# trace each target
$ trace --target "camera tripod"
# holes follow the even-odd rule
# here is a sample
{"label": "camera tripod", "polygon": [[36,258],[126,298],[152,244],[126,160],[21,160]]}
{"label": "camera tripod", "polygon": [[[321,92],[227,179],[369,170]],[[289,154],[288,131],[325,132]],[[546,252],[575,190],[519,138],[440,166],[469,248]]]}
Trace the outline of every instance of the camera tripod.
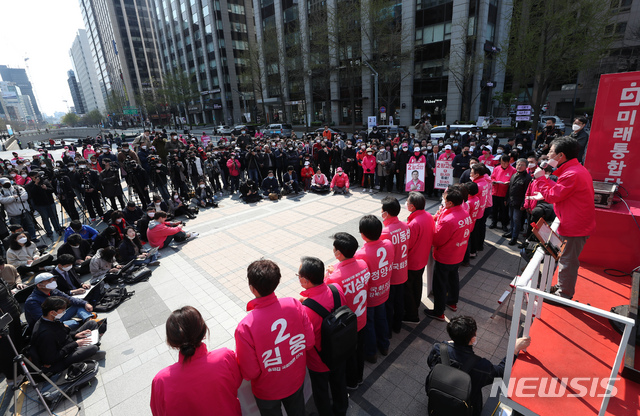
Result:
{"label": "camera tripod", "polygon": [[[78,409],[76,413],[77,415],[82,407],[62,390],[34,364],[22,354],[18,352],[8,330],[8,325],[13,321],[9,314],[5,313],[1,319],[5,326],[0,330],[0,334],[8,340],[15,354],[13,361],[13,379],[16,383],[18,374],[18,367],[19,365],[24,375],[38,395],[38,399],[48,415],[53,416],[53,413],[43,396],[34,379],[33,374],[40,376],[46,380],[51,386],[57,390]],[[12,387],[13,393],[14,409],[13,414],[16,415],[17,411],[16,407],[18,402],[17,396],[21,386],[17,383]],[[31,367],[31,372],[27,366]]]}

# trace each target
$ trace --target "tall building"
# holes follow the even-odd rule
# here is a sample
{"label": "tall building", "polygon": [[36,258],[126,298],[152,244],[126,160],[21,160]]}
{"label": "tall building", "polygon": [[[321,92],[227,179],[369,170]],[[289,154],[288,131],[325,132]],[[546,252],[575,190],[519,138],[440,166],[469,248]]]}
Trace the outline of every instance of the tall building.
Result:
{"label": "tall building", "polygon": [[196,123],[202,122],[221,124],[242,123],[244,113],[251,113],[253,97],[253,89],[240,82],[242,77],[246,75],[250,68],[249,43],[255,38],[252,3],[248,0],[154,0],[156,14],[158,19],[157,32],[162,64],[165,71],[174,72],[186,72],[196,85],[201,97],[189,105],[187,110]]}
{"label": "tall building", "polygon": [[90,48],[86,30],[80,28],[69,52],[85,108],[86,113],[98,108],[101,113],[106,114],[105,98],[100,87],[100,83],[98,77]]}
{"label": "tall building", "polygon": [[[80,6],[87,33],[88,42],[98,78],[98,82],[105,101],[108,107],[110,101],[119,105],[115,107],[130,106],[138,106],[137,99],[143,92],[151,90],[154,82],[163,80],[160,64],[160,57],[155,36],[155,18],[150,0],[80,0]],[[107,111],[118,112],[116,108],[108,108]]]}
{"label": "tall building", "polygon": [[30,104],[37,119],[41,119],[41,113],[38,107],[32,85],[24,68],[11,68],[5,65],[0,65],[0,77],[3,81],[15,83],[19,88],[22,94],[30,97]]}
{"label": "tall building", "polygon": [[83,96],[73,70],[70,70],[67,72],[68,76],[68,83],[70,91],[74,105],[75,113],[78,114],[85,114],[89,111],[87,111],[83,100]]}
{"label": "tall building", "polygon": [[23,94],[20,87],[14,82],[0,81],[0,95],[1,97],[4,116],[8,121],[20,121],[33,126],[37,123],[38,119],[32,102],[30,96]]}

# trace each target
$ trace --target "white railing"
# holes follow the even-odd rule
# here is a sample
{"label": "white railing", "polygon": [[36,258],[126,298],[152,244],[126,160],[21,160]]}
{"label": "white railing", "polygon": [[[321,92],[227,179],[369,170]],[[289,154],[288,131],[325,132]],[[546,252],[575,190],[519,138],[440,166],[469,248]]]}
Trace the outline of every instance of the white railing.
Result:
{"label": "white railing", "polygon": [[[622,323],[625,327],[608,382],[607,392],[611,392],[617,376],[632,329],[635,324],[634,320],[620,315],[566,299],[549,293],[556,266],[556,260],[546,252],[543,247],[538,247],[521,276],[517,276],[511,283],[516,292],[511,324],[506,363],[500,400],[504,403],[527,415],[536,415],[531,411],[523,407],[508,397],[510,388],[513,360],[508,358],[514,356],[515,345],[522,316],[523,301],[527,298],[527,307],[524,322],[523,336],[529,336],[531,325],[535,317],[540,317],[544,299],[548,299],[567,307],[573,308],[614,321]],[[598,414],[604,416],[610,399],[610,394],[605,394]],[[551,228],[556,231],[560,222],[556,218]],[[541,278],[538,286],[538,279],[541,264],[542,265]]]}

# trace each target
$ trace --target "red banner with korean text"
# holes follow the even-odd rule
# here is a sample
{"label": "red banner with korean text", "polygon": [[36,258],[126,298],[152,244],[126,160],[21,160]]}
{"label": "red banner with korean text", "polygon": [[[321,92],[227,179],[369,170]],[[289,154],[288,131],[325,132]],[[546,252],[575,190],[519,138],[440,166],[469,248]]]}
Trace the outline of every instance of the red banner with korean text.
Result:
{"label": "red banner with korean text", "polygon": [[[627,199],[640,201],[640,113],[640,72],[629,72],[627,73],[605,74],[601,76],[597,96],[585,161],[585,165],[595,181],[615,183],[621,184],[629,194]],[[625,195],[624,191],[620,192]]]}

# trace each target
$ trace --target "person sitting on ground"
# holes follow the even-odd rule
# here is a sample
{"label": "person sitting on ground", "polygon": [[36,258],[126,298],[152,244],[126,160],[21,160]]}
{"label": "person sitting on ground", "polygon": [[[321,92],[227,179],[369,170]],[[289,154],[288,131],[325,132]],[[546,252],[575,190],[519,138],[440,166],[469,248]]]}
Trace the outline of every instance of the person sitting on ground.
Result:
{"label": "person sitting on ground", "polygon": [[124,231],[128,224],[127,223],[122,212],[120,211],[113,211],[111,215],[110,221],[110,225],[114,227],[115,227],[118,232],[120,239],[122,239]]}
{"label": "person sitting on ground", "polygon": [[[446,329],[449,336],[452,341],[446,342],[448,354],[452,367],[462,369],[472,360],[477,360],[469,372],[471,379],[471,404],[474,416],[480,416],[483,406],[482,387],[493,383],[495,377],[503,377],[507,356],[497,365],[492,364],[488,359],[479,357],[472,351],[478,340],[477,335],[477,325],[475,319],[469,316],[456,316],[450,320]],[[427,362],[431,370],[441,362],[440,349],[441,343],[435,343],[430,351]],[[516,339],[515,354],[528,347],[532,341],[528,336]],[[444,410],[446,414],[446,409],[429,409],[429,411]]]}
{"label": "person sitting on ground", "polygon": [[322,194],[329,192],[330,186],[327,177],[323,174],[319,168],[313,176],[311,180],[311,184],[310,189],[313,192]]}
{"label": "person sitting on ground", "polygon": [[167,218],[167,214],[163,211],[157,211],[152,221],[149,222],[147,234],[149,244],[153,247],[165,248],[174,240],[177,242],[184,242],[197,237],[199,234],[195,232],[185,232],[180,225],[175,225],[166,222]]}
{"label": "person sitting on ground", "polygon": [[15,267],[20,274],[24,276],[27,273],[40,270],[45,266],[53,264],[52,256],[46,255],[49,259],[44,261],[40,261],[37,265],[32,266],[33,262],[41,257],[37,249],[36,244],[31,241],[31,239],[27,233],[21,233],[19,234],[12,234],[10,242],[10,247],[7,253],[7,262]]}
{"label": "person sitting on ground", "polygon": [[117,229],[114,225],[110,225],[102,231],[96,238],[93,243],[92,248],[93,252],[97,252],[99,249],[104,248],[109,246],[116,247],[119,245],[122,239]]}
{"label": "person sitting on ground", "polygon": [[122,211],[124,219],[128,225],[135,225],[137,221],[141,219],[144,215],[144,211],[133,201],[129,201],[126,208]]}
{"label": "person sitting on ground", "polygon": [[13,234],[17,234],[24,233],[25,231],[22,225],[18,224],[9,224],[8,228],[10,233],[5,237],[4,237],[2,241],[2,245],[4,246],[5,256],[6,258],[6,252],[10,247],[11,237]]}
{"label": "person sitting on ground", "polygon": [[64,242],[66,242],[69,236],[75,233],[79,234],[83,239],[90,240],[94,240],[98,234],[97,230],[87,225],[83,225],[79,220],[73,220],[70,224],[65,230],[64,237]]}
{"label": "person sitting on ground", "polygon": [[76,272],[80,275],[89,273],[89,265],[92,255],[90,240],[85,240],[78,234],[72,234],[68,239],[66,243],[62,244],[58,249],[57,253],[57,257],[67,254],[74,256],[74,267]]}
{"label": "person sitting on ground", "polygon": [[198,204],[203,207],[217,207],[218,203],[215,201],[215,197],[213,192],[209,186],[205,183],[204,179],[200,179],[198,183],[198,187],[195,191],[197,201],[198,199]]}
{"label": "person sitting on ground", "polygon": [[73,331],[61,322],[67,308],[68,302],[64,297],[52,296],[45,299],[41,306],[42,315],[35,324],[32,334],[30,352],[36,364],[40,366],[47,373],[54,374],[64,370],[73,364],[81,362],[95,355],[99,350],[99,345],[92,344],[91,337],[92,330],[98,329],[98,323],[94,320],[86,320],[77,330]]}
{"label": "person sitting on ground", "polygon": [[300,190],[299,184],[298,180],[297,175],[292,165],[289,165],[287,169],[283,176],[283,194],[288,194],[292,193],[298,194]]}
{"label": "person sitting on ground", "polygon": [[141,241],[147,242],[148,240],[147,234],[148,226],[149,222],[154,219],[156,210],[153,204],[147,207],[145,215],[137,222],[136,227],[138,233],[140,237]]}
{"label": "person sitting on ground", "polygon": [[27,287],[22,281],[21,277],[16,268],[12,265],[6,264],[6,260],[4,257],[0,257],[0,277],[8,286],[10,290],[14,293]]}
{"label": "person sitting on ground", "polygon": [[269,170],[267,176],[263,180],[261,188],[264,196],[268,196],[273,193],[279,196],[281,192],[280,187],[276,178],[274,174],[273,170]]}
{"label": "person sitting on ground", "polygon": [[149,205],[154,207],[156,212],[157,211],[163,211],[169,213],[169,208],[168,204],[164,201],[163,201],[161,196],[156,194],[154,194],[152,199],[152,203]]}
{"label": "person sitting on ground", "polygon": [[105,277],[109,273],[117,273],[122,266],[116,262],[115,257],[116,251],[113,246],[107,246],[107,247],[99,249],[94,257],[90,260],[90,269],[92,280],[99,280]]}
{"label": "person sitting on ground", "polygon": [[247,180],[243,182],[240,186],[240,191],[241,195],[240,198],[246,203],[253,203],[262,200],[262,198],[259,192],[259,189],[256,183],[252,179],[248,178]]}
{"label": "person sitting on ground", "polygon": [[336,173],[331,181],[330,190],[334,192],[334,194],[345,194],[345,195],[349,194],[349,180],[348,175],[344,174],[342,167],[338,167],[336,170]]}
{"label": "person sitting on ground", "polygon": [[173,192],[172,197],[168,202],[169,208],[169,212],[175,217],[181,216],[183,215],[190,219],[196,218],[195,212],[184,203],[183,202],[178,192]]}
{"label": "person sitting on ground", "polygon": [[301,175],[304,187],[304,191],[309,191],[310,189],[311,184],[311,180],[314,174],[314,170],[309,161],[305,161],[304,166],[301,170]]}
{"label": "person sitting on ground", "polygon": [[26,300],[24,306],[25,317],[30,328],[33,328],[35,324],[42,315],[41,305],[49,296],[59,296],[65,298],[69,305],[64,314],[60,319],[65,325],[73,329],[78,327],[79,323],[72,318],[76,317],[83,321],[93,317],[93,306],[85,300],[70,296],[57,289],[57,284],[56,277],[50,273],[41,273],[34,278],[35,287],[33,291]]}
{"label": "person sitting on ground", "polygon": [[134,228],[130,226],[125,230],[125,236],[118,248],[118,257],[123,264],[126,264],[135,259],[134,265],[138,265],[145,264],[151,266],[156,266],[160,263],[157,260],[157,254],[149,255],[147,251],[142,249],[142,244]]}
{"label": "person sitting on ground", "polygon": [[[211,413],[211,403],[215,403],[216,413],[222,415],[241,416],[241,408],[237,395],[242,379],[235,352],[225,347],[209,351],[203,339],[208,335],[209,330],[202,316],[197,309],[191,306],[186,306],[172,312],[166,323],[166,333],[167,343],[170,347],[179,351],[179,358],[178,362],[158,372],[153,380],[151,388],[151,411],[154,416],[181,414],[197,415]],[[192,380],[198,381],[195,385]]]}
{"label": "person sitting on ground", "polygon": [[70,296],[80,295],[85,293],[91,286],[89,283],[80,283],[78,276],[73,269],[73,265],[75,262],[74,256],[70,254],[62,254],[57,257],[57,265],[51,273],[56,277],[57,288],[61,291]]}

